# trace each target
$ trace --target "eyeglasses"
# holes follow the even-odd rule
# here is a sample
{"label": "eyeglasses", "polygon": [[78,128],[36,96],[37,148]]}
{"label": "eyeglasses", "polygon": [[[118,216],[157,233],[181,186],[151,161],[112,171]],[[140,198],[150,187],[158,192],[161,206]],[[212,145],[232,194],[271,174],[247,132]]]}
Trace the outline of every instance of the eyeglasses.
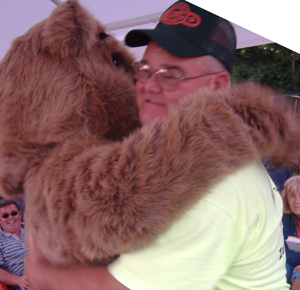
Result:
{"label": "eyeglasses", "polygon": [[157,70],[152,70],[149,65],[142,62],[136,62],[132,64],[135,75],[135,79],[142,84],[145,84],[150,77],[154,74],[157,82],[162,89],[166,91],[174,91],[177,89],[180,82],[185,80],[189,80],[197,78],[204,77],[216,74],[222,71],[202,75],[198,76],[188,77],[182,77],[182,73],[180,69],[176,68],[161,68]]}
{"label": "eyeglasses", "polygon": [[16,216],[18,213],[18,211],[12,211],[10,214],[6,213],[3,214],[2,217],[3,218],[5,219],[9,217],[9,215],[14,216]]}

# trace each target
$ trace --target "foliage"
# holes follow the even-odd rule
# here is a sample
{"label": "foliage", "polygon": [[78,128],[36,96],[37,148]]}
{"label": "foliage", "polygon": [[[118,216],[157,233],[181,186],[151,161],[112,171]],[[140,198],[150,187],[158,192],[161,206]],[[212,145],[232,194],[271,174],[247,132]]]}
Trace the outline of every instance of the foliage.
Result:
{"label": "foliage", "polygon": [[269,85],[285,94],[300,94],[300,55],[286,48],[275,43],[270,44],[238,49],[237,52],[232,77],[232,81],[234,82],[242,80],[250,80]]}

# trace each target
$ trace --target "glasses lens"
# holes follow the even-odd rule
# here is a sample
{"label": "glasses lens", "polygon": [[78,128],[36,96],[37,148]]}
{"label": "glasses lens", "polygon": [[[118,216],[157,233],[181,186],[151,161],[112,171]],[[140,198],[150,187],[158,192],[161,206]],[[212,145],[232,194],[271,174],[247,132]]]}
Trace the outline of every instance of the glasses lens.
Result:
{"label": "glasses lens", "polygon": [[[12,216],[16,216],[18,213],[18,211],[12,211],[10,215]],[[2,215],[2,218],[6,219],[7,217],[8,219],[9,215],[10,214],[6,213]]]}
{"label": "glasses lens", "polygon": [[150,66],[146,64],[139,62],[138,62],[134,64],[134,71],[136,80],[140,82],[140,83],[144,83],[150,78],[151,74]]}
{"label": "glasses lens", "polygon": [[172,69],[174,68],[168,69],[162,68],[156,71],[152,71],[149,65],[141,62],[137,62],[133,64],[133,68],[135,75],[136,81],[137,81],[143,84],[147,82],[147,80],[151,77],[152,73],[154,73],[157,81],[162,88],[167,91],[172,91],[176,90],[180,81],[181,75],[181,71],[177,69]]}
{"label": "glasses lens", "polygon": [[157,80],[163,89],[167,91],[173,91],[177,89],[178,84],[180,81],[180,79],[181,75],[179,70],[175,69],[164,69],[160,71],[162,72],[158,72],[156,75]]}

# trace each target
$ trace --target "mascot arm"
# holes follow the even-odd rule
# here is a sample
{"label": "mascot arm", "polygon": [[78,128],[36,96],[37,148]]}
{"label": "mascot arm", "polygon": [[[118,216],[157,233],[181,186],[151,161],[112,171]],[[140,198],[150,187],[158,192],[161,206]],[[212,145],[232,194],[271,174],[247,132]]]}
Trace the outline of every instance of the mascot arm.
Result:
{"label": "mascot arm", "polygon": [[[299,143],[280,133],[281,129],[278,122],[283,126],[287,119],[284,114],[275,110],[272,115],[272,104],[261,100],[253,107],[248,99],[239,96],[245,89],[236,87],[231,90],[222,91],[216,95],[203,91],[197,95],[185,98],[178,107],[173,109],[167,118],[148,124],[121,142],[103,146],[90,146],[83,144],[77,145],[73,142],[55,149],[46,161],[30,170],[26,186],[29,192],[37,192],[36,196],[28,194],[26,201],[35,205],[28,218],[32,219],[29,224],[33,225],[32,231],[46,257],[51,261],[62,264],[71,263],[107,263],[111,258],[121,253],[131,251],[149,244],[164,230],[197,200],[207,193],[214,184],[238,168],[256,160],[266,150],[276,150],[284,147],[293,152]],[[240,98],[236,102],[228,101],[235,98]]]}

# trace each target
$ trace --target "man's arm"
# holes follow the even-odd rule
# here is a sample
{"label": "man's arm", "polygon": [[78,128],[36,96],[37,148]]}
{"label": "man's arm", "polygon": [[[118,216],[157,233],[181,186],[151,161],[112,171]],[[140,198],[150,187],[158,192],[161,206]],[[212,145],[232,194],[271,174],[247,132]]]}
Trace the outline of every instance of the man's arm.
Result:
{"label": "man's arm", "polygon": [[[65,268],[52,267],[41,254],[34,242],[33,236],[29,236],[29,256],[25,262],[25,271],[31,286],[35,290],[80,290],[85,289],[94,290],[163,289],[167,290],[184,289],[197,289],[198,285],[207,290],[215,289],[217,284],[228,268],[236,251],[240,248],[240,244],[243,240],[239,235],[241,231],[236,232],[234,226],[224,211],[218,209],[209,202],[202,202],[188,212],[183,219],[179,220],[165,232],[153,246],[133,253],[123,254],[107,268],[103,267],[82,266]],[[219,200],[219,195],[214,198]]]}
{"label": "man's arm", "polygon": [[27,280],[25,276],[20,276],[12,274],[2,269],[0,269],[0,282],[3,283],[7,285],[17,285],[21,287],[21,288],[25,290],[25,288],[29,286],[27,282]]}
{"label": "man's arm", "polygon": [[50,265],[42,255],[34,242],[32,237],[29,234],[29,254],[25,262],[25,271],[31,288],[35,290],[80,290],[85,289],[94,290],[129,290],[116,280],[109,272],[106,267],[102,266],[81,266],[65,268]]}

